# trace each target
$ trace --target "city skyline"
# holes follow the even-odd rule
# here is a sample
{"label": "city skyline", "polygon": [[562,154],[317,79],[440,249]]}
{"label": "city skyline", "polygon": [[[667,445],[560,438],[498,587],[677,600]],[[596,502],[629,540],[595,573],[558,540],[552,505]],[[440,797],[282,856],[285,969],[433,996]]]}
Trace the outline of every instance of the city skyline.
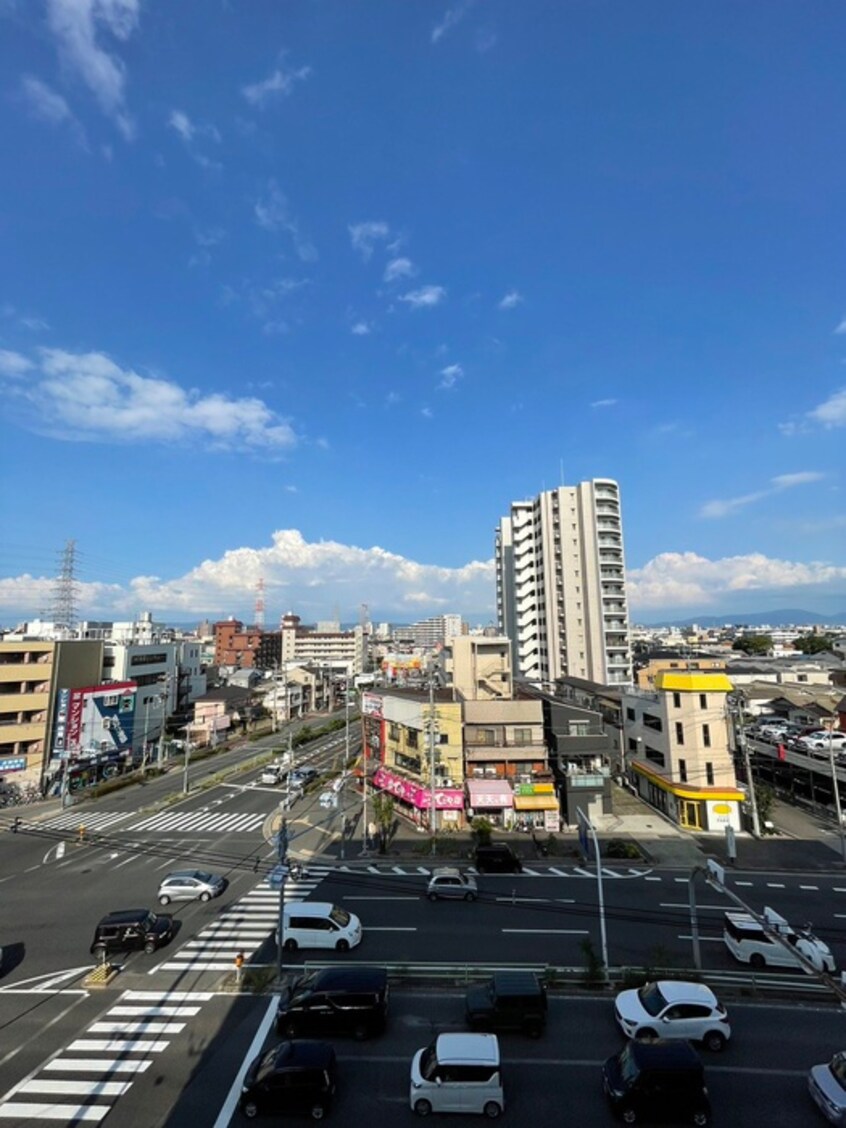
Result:
{"label": "city skyline", "polygon": [[1,136],[16,168],[0,188],[0,381],[4,402],[0,623],[10,626],[48,611],[65,541],[76,540],[79,616],[127,619],[148,608],[161,621],[237,616],[249,622],[262,579],[268,624],[290,609],[307,620],[356,620],[363,602],[380,618],[407,623],[449,610],[477,622],[496,621],[494,530],[510,504],[567,482],[613,478],[620,486],[631,623],[762,612],[791,606],[833,616],[846,608],[844,469],[846,307],[839,242],[846,162],[835,144],[846,103],[846,80],[837,49],[846,29],[842,8],[718,2],[703,11],[654,3],[600,7],[539,2],[531,17],[501,0],[447,4],[216,4],[187,0],[176,8],[153,0],[6,0],[0,4]]}

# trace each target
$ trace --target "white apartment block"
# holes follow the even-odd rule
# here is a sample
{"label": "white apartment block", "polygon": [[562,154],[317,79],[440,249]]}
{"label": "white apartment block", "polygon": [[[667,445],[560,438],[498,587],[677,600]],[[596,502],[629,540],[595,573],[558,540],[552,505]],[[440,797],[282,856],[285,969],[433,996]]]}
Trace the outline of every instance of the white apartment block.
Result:
{"label": "white apartment block", "polygon": [[511,639],[513,676],[543,685],[552,685],[559,676],[575,676],[607,685],[629,685],[632,676],[619,487],[612,479],[597,479],[542,492],[535,499],[512,503],[509,515],[500,521],[495,540],[498,628]]}
{"label": "white apartment block", "polygon": [[335,630],[329,631],[316,631],[302,626],[299,616],[287,612],[280,621],[281,639],[281,658],[285,664],[311,665],[328,668],[339,674],[350,677],[362,673],[366,664],[367,640],[363,628],[359,625],[348,631]]}
{"label": "white apartment block", "polygon": [[440,644],[448,644],[453,638],[461,636],[463,632],[462,618],[460,614],[450,613],[432,617],[415,623],[401,630],[402,637],[413,640],[415,645],[425,648],[431,648]]}

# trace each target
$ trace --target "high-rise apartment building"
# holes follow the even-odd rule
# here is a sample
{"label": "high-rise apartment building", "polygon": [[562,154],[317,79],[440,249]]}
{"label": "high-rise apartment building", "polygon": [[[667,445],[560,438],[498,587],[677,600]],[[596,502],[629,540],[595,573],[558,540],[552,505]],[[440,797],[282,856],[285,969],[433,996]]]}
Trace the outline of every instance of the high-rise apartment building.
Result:
{"label": "high-rise apartment building", "polygon": [[569,675],[605,684],[630,684],[631,670],[619,486],[611,479],[596,479],[575,485],[544,491],[532,500],[512,502],[510,514],[499,522],[495,541],[498,627],[511,640],[514,677],[549,686],[559,677]]}

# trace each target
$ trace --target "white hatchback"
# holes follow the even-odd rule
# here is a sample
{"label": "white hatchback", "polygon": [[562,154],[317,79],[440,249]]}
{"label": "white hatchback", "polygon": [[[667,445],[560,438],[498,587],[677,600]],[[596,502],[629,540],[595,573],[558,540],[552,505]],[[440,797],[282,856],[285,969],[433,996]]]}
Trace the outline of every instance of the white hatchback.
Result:
{"label": "white hatchback", "polygon": [[626,1037],[640,1040],[679,1039],[700,1042],[709,1050],[721,1051],[731,1036],[731,1029],[726,1011],[709,988],[703,984],[672,980],[645,983],[641,988],[624,991],[617,996],[615,1004],[615,1018]]}
{"label": "white hatchback", "polygon": [[419,1115],[428,1117],[431,1113],[454,1112],[482,1114],[491,1119],[499,1117],[505,1106],[500,1067],[500,1052],[496,1035],[481,1033],[448,1033],[439,1035],[429,1046],[417,1051],[412,1060],[410,1082],[410,1108]]}

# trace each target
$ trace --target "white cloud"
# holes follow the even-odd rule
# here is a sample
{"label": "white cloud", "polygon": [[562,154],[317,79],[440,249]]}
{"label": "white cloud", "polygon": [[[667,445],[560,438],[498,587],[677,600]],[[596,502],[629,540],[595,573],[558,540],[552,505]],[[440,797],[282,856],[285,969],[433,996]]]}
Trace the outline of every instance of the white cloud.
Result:
{"label": "white cloud", "polygon": [[510,310],[521,304],[524,300],[519,292],[515,290],[509,290],[498,303],[498,308],[505,310]]}
{"label": "white cloud", "polygon": [[33,362],[26,357],[19,353],[8,350],[0,349],[0,374],[12,377],[19,377],[29,371],[34,367]]}
{"label": "white cloud", "polygon": [[77,142],[83,148],[88,148],[84,129],[71,110],[65,98],[35,76],[27,75],[21,79],[22,94],[32,115],[37,119],[56,126],[66,124]]}
{"label": "white cloud", "polygon": [[351,334],[360,336],[369,335],[372,331],[370,324],[365,321],[358,321],[351,326]]}
{"label": "white cloud", "polygon": [[846,333],[846,318],[844,318],[833,331],[837,334],[842,334]]}
{"label": "white cloud", "polygon": [[415,267],[411,260],[405,257],[398,257],[389,261],[384,272],[383,279],[386,283],[391,282],[404,277],[413,277],[417,272]]}
{"label": "white cloud", "polygon": [[[284,609],[293,608],[310,618],[326,618],[338,603],[345,618],[357,618],[360,599],[365,598],[402,621],[422,606],[459,606],[477,611],[493,610],[494,561],[473,561],[456,569],[416,562],[377,546],[362,548],[331,541],[307,542],[296,528],[274,531],[269,545],[231,549],[215,560],[205,560],[179,577],[136,576],[124,586],[100,583],[78,584],[78,609],[83,616],[134,615],[139,607],[155,607],[158,614],[179,617],[211,615],[248,614],[252,609],[244,597],[263,577],[268,606],[279,603]],[[0,608],[9,619],[12,614],[32,617],[38,607],[49,605],[55,578],[25,575],[0,579]]]}
{"label": "white cloud", "polygon": [[430,407],[425,406],[421,409],[420,414],[426,419],[431,419],[434,417],[434,413]]}
{"label": "white cloud", "polygon": [[390,227],[385,221],[377,221],[369,220],[347,226],[353,248],[360,253],[365,262],[371,258],[376,242],[384,242],[390,238]]}
{"label": "white cloud", "polygon": [[438,305],[446,296],[446,289],[439,285],[427,285],[401,296],[400,300],[407,303],[413,308],[429,308]]}
{"label": "white cloud", "polygon": [[168,126],[176,131],[184,141],[189,144],[197,138],[205,138],[219,143],[221,139],[220,133],[213,124],[197,124],[192,121],[187,114],[179,110],[172,110],[168,119]]}
{"label": "white cloud", "polygon": [[[234,398],[218,392],[203,394],[193,389],[187,391],[172,381],[121,368],[104,353],[74,353],[59,349],[40,349],[25,385],[7,383],[6,392],[27,415],[30,427],[59,439],[120,443],[201,441],[221,449],[275,452],[295,447],[298,438],[291,424],[257,398]],[[22,357],[12,353],[13,377],[19,375]]]}
{"label": "white cloud", "polygon": [[263,196],[254,203],[254,215],[259,226],[271,232],[283,231],[291,236],[296,254],[303,262],[312,262],[318,258],[317,251],[310,241],[302,232],[298,221],[291,215],[287,199],[274,180],[270,180]]}
{"label": "white cloud", "polygon": [[846,387],[838,391],[817,407],[808,413],[808,418],[827,428],[832,428],[846,425]]}
{"label": "white cloud", "polygon": [[463,0],[451,8],[447,10],[439,23],[432,29],[431,36],[431,41],[433,44],[438,43],[443,36],[452,28],[456,26],[464,17],[473,5],[474,0]]}
{"label": "white cloud", "polygon": [[68,68],[78,75],[97,99],[103,112],[114,122],[127,140],[133,136],[134,126],[125,106],[125,66],[119,57],[102,46],[98,38],[104,33],[121,42],[127,41],[138,25],[140,0],[47,0],[47,25],[57,42],[61,58]]}
{"label": "white cloud", "polygon": [[464,373],[463,367],[459,364],[455,363],[445,367],[440,371],[441,380],[438,386],[442,389],[449,389],[453,388],[458,380],[463,377]]}
{"label": "white cloud", "polygon": [[700,510],[700,516],[706,518],[719,518],[728,516],[760,500],[796,486],[814,483],[825,478],[821,472],[806,471],[781,475],[771,478],[769,487],[730,499],[714,499],[704,504]]}
{"label": "white cloud", "polygon": [[803,563],[769,558],[760,553],[711,560],[692,552],[663,553],[649,561],[641,568],[628,570],[628,595],[633,609],[683,607],[717,605],[733,593],[749,591],[788,591],[800,587],[843,583],[846,578],[846,567],[832,565],[826,562]]}
{"label": "white cloud", "polygon": [[290,95],[296,83],[303,81],[312,74],[310,66],[305,66],[292,70],[285,70],[279,67],[268,77],[258,82],[242,87],[242,94],[251,105],[261,109],[270,101],[282,96]]}
{"label": "white cloud", "polygon": [[591,408],[602,408],[616,405],[619,401],[615,398],[607,398],[591,402]]}

